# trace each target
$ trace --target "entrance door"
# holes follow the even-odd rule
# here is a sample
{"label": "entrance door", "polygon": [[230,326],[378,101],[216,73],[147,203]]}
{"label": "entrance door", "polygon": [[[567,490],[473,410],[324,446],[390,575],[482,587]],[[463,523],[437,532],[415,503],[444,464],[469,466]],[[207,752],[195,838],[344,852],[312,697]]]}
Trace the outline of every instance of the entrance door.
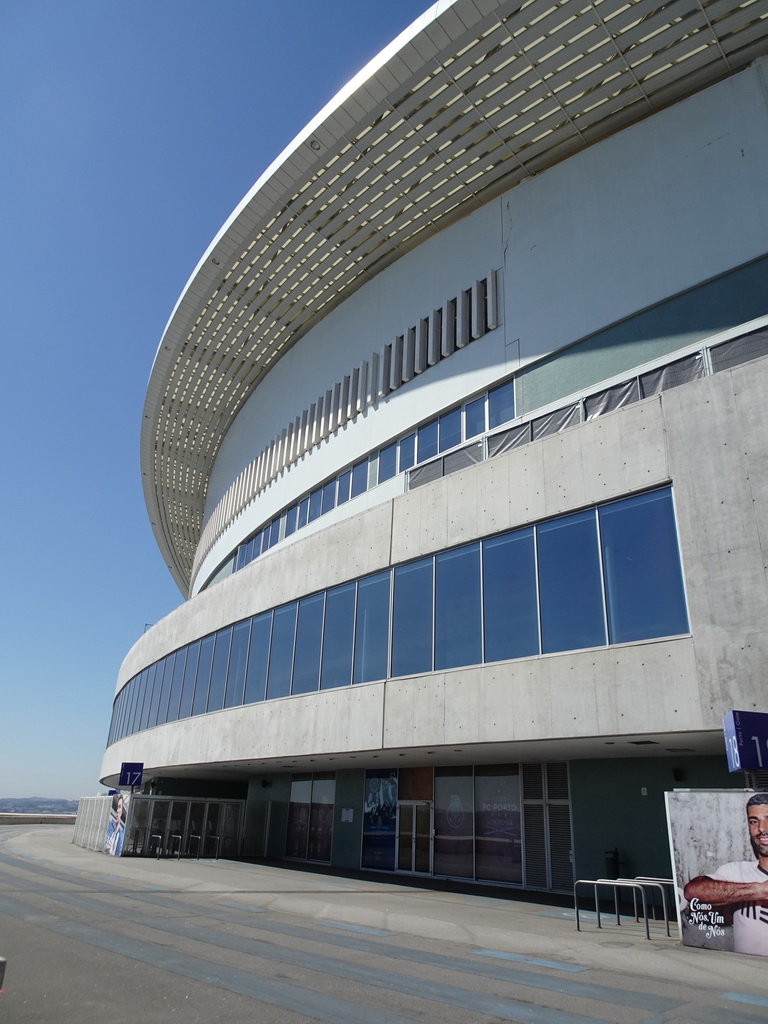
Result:
{"label": "entrance door", "polygon": [[397,807],[397,870],[401,872],[431,874],[433,858],[433,803],[429,801],[399,801]]}

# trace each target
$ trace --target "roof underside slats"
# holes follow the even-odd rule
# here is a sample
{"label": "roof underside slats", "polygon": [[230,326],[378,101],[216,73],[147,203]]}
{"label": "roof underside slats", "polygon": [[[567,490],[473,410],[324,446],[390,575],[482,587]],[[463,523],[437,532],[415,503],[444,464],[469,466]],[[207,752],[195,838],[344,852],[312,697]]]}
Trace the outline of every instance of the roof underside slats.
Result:
{"label": "roof underside slats", "polygon": [[664,4],[647,0],[530,0],[526,3],[457,0],[437,7],[432,22],[404,34],[396,54],[374,60],[349,89],[332,102],[255,187],[215,241],[184,292],[165,331],[153,366],[144,411],[141,458],[146,502],[159,545],[179,586],[186,591],[202,526],[209,472],[224,435],[249,395],[280,357],[336,304],[420,242],[512,186],[631,123],[743,67],[768,50],[768,0],[677,0]]}

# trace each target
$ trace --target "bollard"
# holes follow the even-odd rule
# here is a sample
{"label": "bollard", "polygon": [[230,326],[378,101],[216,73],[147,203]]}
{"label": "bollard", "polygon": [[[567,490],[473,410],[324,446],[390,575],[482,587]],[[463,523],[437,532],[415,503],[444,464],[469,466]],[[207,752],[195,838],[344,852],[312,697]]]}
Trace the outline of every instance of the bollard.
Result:
{"label": "bollard", "polygon": [[6,959],[0,955],[0,990],[2,990],[4,973],[5,973]]}

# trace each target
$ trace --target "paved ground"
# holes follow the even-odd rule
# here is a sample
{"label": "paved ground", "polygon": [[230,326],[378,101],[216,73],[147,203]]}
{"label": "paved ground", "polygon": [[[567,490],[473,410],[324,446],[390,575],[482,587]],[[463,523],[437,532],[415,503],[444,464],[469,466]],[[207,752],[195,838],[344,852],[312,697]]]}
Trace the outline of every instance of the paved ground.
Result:
{"label": "paved ground", "polygon": [[592,920],[577,934],[571,912],[538,904],[228,862],[113,859],[71,846],[71,826],[0,826],[0,952],[8,961],[0,1006],[2,1024],[118,1024],[140,1022],[296,1024],[313,1021],[347,1024],[404,1024],[439,1020],[442,1024],[487,1024],[497,1020],[528,1024],[666,1024],[721,1024],[763,1024],[768,1018],[768,979],[765,959],[684,948],[656,926],[650,942],[635,923],[598,930]]}

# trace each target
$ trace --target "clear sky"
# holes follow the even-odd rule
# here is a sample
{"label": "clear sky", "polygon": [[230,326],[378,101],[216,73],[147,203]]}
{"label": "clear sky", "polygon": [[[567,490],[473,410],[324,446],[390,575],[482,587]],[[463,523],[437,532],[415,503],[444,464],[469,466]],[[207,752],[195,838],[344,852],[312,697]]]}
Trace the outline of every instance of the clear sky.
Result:
{"label": "clear sky", "polygon": [[101,791],[98,779],[119,663],[148,623],[155,623],[183,600],[156,548],[144,505],[138,464],[140,417],[145,387],[161,332],[185,282],[221,225],[258,176],[322,106],[371,58],[430,5],[425,0],[154,0],[8,0],[0,5],[0,345],[2,590],[0,600],[0,797],[40,796],[70,798]]}

